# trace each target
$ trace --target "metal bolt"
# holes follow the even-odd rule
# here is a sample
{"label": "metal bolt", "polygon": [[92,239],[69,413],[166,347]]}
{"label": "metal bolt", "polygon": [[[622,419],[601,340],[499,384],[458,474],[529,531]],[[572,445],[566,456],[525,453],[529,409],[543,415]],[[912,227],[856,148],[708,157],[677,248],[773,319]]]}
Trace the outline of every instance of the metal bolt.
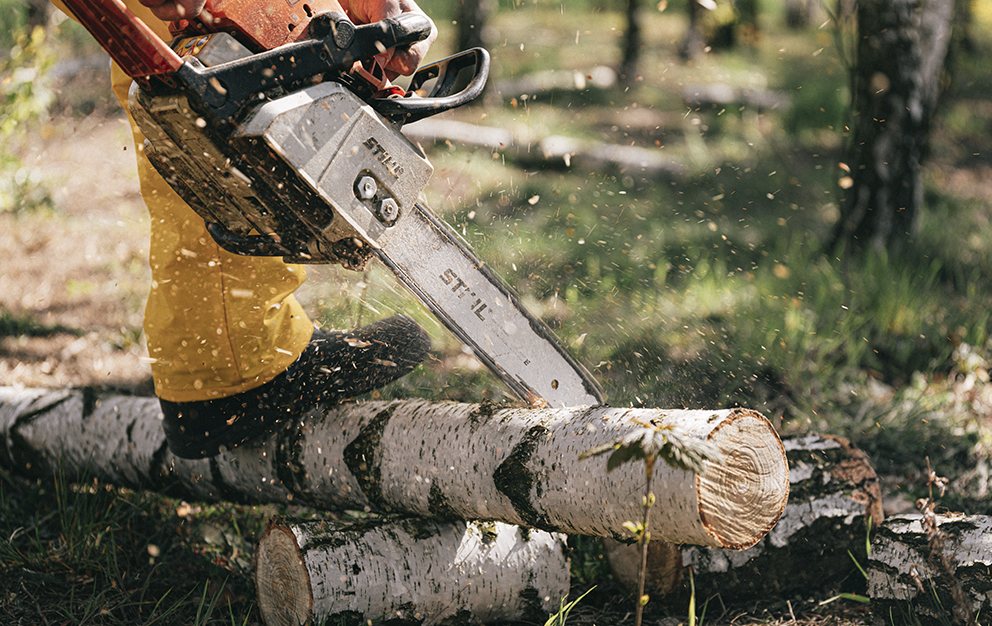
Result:
{"label": "metal bolt", "polygon": [[378,215],[379,219],[385,222],[391,222],[397,219],[399,215],[399,207],[395,200],[391,198],[385,198],[380,204],[378,210]]}
{"label": "metal bolt", "polygon": [[363,176],[358,181],[356,187],[357,192],[360,198],[365,200],[369,200],[373,199],[378,190],[377,188],[377,184],[374,178],[370,176]]}

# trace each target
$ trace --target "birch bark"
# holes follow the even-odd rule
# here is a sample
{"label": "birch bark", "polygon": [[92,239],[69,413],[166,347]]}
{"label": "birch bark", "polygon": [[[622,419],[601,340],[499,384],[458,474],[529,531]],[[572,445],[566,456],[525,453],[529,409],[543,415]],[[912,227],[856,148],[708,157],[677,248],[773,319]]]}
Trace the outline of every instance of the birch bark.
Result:
{"label": "birch bark", "polygon": [[303,416],[266,441],[203,460],[190,461],[173,457],[165,446],[156,399],[98,395],[86,390],[48,391],[0,387],[0,462],[16,471],[51,473],[59,464],[69,476],[82,475],[129,487],[156,489],[175,483],[191,498],[259,502],[294,502],[328,510],[346,509],[409,514],[442,520],[467,519],[493,520],[556,532],[631,539],[622,523],[639,518],[644,469],[632,463],[607,474],[605,457],[579,461],[578,454],[642,427],[634,421],[667,423],[694,437],[711,441],[723,454],[722,464],[708,463],[702,476],[658,463],[652,480],[657,498],[650,523],[655,539],[741,550],[754,544],[774,526],[785,507],[789,488],[786,455],[772,426],[761,415],[745,409],[706,411],[608,408],[535,409],[408,400],[339,405]]}
{"label": "birch bark", "polygon": [[432,625],[444,622],[463,623],[489,623],[511,621],[534,621],[542,624],[569,592],[569,568],[563,536],[499,523],[441,522],[408,518],[396,521],[347,524],[331,522],[273,523],[260,540],[257,553],[256,583],[259,606],[267,626],[296,626],[303,623],[358,624],[377,621]]}
{"label": "birch bark", "polygon": [[872,541],[868,568],[868,593],[871,598],[872,615],[876,625],[911,625],[934,626],[951,623],[973,624],[986,623],[992,612],[992,516],[936,515],[940,537],[928,537],[920,513],[889,518]]}
{"label": "birch bark", "polygon": [[[852,554],[864,565],[869,518],[876,528],[882,521],[881,492],[876,474],[865,455],[847,439],[813,434],[783,439],[789,465],[790,499],[778,524],[765,538],[747,550],[736,552],[722,549],[652,542],[649,557],[649,582],[653,597],[667,596],[675,606],[684,605],[689,593],[688,577],[685,571],[691,565],[697,599],[719,594],[724,600],[747,599],[759,596],[779,595],[799,590],[805,593],[832,589],[833,585],[844,584],[842,591],[864,593],[864,580],[851,559]],[[637,583],[638,546],[621,544],[604,539],[605,554],[616,579],[630,589]]]}

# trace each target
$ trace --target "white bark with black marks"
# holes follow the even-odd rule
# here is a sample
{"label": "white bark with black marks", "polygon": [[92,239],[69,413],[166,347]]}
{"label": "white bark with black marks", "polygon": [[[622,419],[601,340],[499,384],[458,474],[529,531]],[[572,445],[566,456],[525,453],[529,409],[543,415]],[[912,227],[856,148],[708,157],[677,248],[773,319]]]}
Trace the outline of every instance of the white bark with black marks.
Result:
{"label": "white bark with black marks", "polygon": [[[935,520],[940,537],[927,536],[921,513],[890,518],[879,529],[872,542],[868,567],[868,589],[874,622],[877,626],[940,625],[951,623],[985,624],[992,614],[992,516],[937,515]],[[977,617],[978,621],[966,622]]]}
{"label": "white bark with black marks", "polygon": [[494,522],[436,522],[412,517],[393,521],[371,521],[354,524],[331,522],[280,522],[271,525],[260,540],[256,556],[256,587],[260,610],[267,626],[294,626],[307,623],[356,625],[374,621],[434,624],[521,621],[544,622],[569,592],[569,566],[563,536]]}
{"label": "white bark with black marks", "polygon": [[942,88],[942,73],[950,42],[954,0],[862,0],[856,3],[858,28],[856,65],[852,70],[853,113],[855,117],[849,166],[851,185],[845,196],[835,236],[852,247],[882,251],[899,249],[916,236],[923,207],[924,171],[929,139]]}
{"label": "white bark with black marks", "polygon": [[649,524],[656,539],[742,550],[759,541],[778,521],[789,495],[788,471],[784,448],[770,423],[758,413],[741,409],[715,411],[608,408],[539,409],[433,402],[417,400],[344,404],[311,413],[265,442],[194,462],[173,457],[165,446],[156,399],[96,395],[82,390],[54,391],[0,388],[0,453],[0,463],[15,470],[49,474],[60,464],[69,477],[85,475],[128,487],[158,489],[167,483],[184,490],[188,497],[253,502],[293,502],[331,510],[364,510],[406,514],[438,519],[477,519],[499,521],[558,532],[630,539],[623,522],[640,518],[644,478],[642,465],[633,462],[607,474],[605,456],[581,461],[578,454],[642,427],[633,420],[673,425],[691,436],[710,441],[723,453],[721,464],[708,462],[702,476],[657,463],[652,487],[658,498]]}
{"label": "white bark with black marks", "polygon": [[[783,439],[789,463],[790,489],[789,502],[778,524],[766,537],[749,549],[738,552],[721,549],[652,542],[649,554],[649,587],[654,596],[669,596],[674,605],[683,605],[689,594],[687,567],[692,567],[697,599],[719,593],[724,600],[743,599],[801,591],[811,593],[842,585],[842,591],[863,593],[864,581],[847,551],[859,557],[864,565],[869,518],[876,527],[882,520],[881,493],[877,477],[866,456],[846,439],[830,436],[806,435]],[[638,546],[621,544],[604,539],[605,553],[616,578],[630,589],[636,583],[639,562]]]}

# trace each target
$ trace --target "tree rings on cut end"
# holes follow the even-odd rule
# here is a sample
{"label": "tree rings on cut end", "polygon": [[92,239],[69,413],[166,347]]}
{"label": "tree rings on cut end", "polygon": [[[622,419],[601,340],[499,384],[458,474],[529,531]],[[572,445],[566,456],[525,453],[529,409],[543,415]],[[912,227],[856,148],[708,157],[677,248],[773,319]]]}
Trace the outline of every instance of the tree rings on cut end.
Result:
{"label": "tree rings on cut end", "polygon": [[309,573],[303,560],[296,538],[287,526],[272,526],[264,533],[257,548],[256,581],[258,604],[264,623],[268,626],[297,626],[308,622],[312,614],[313,602]]}
{"label": "tree rings on cut end", "polygon": [[788,465],[785,451],[771,424],[757,412],[741,409],[732,412],[729,418],[711,432],[708,439],[720,449],[723,455],[722,463],[707,462],[705,472],[696,478],[700,520],[708,532],[726,549],[745,549],[755,544],[777,523],[787,503],[789,482]]}

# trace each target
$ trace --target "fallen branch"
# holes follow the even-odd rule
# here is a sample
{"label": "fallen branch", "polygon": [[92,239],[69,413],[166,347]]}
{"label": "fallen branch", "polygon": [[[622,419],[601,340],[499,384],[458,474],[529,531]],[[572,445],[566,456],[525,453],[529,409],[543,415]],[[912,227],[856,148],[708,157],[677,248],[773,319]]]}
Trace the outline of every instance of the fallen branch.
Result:
{"label": "fallen branch", "polygon": [[257,502],[293,502],[327,510],[369,510],[443,519],[493,520],[558,532],[630,539],[623,522],[640,518],[640,497],[644,479],[641,467],[630,464],[607,474],[604,459],[579,460],[579,454],[641,428],[636,422],[656,421],[712,443],[722,453],[722,464],[707,463],[702,475],[657,464],[652,487],[658,497],[649,522],[656,539],[734,549],[746,549],[764,536],[778,521],[788,498],[788,472],[784,449],[769,422],[750,410],[701,411],[608,408],[535,409],[433,402],[417,400],[344,404],[305,416],[265,442],[196,462],[174,458],[167,450],[159,422],[160,413],[156,399],[98,395],[84,390],[46,391],[0,387],[0,463],[16,471],[49,474],[59,466],[70,476],[86,476],[129,487],[155,489],[171,483],[193,498]]}
{"label": "fallen branch", "polygon": [[372,521],[349,525],[333,522],[283,522],[272,524],[261,538],[256,555],[256,583],[259,606],[266,626],[292,626],[321,623],[355,625],[376,621],[431,625],[444,621],[455,623],[488,623],[523,620],[543,623],[569,592],[569,568],[563,536],[499,523],[461,522],[441,523],[407,517],[397,521]]}

